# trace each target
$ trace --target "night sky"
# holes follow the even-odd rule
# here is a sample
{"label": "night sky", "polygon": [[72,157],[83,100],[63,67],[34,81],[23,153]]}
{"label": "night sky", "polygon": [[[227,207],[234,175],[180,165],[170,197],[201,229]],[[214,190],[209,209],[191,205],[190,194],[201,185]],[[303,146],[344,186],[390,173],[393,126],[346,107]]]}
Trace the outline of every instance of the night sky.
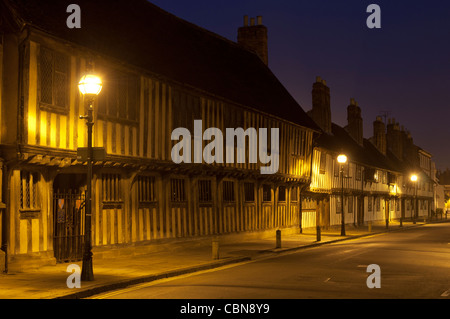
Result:
{"label": "night sky", "polygon": [[[411,132],[415,144],[431,153],[438,169],[450,168],[450,149],[449,145],[450,131],[450,80],[450,2],[442,0],[421,1],[375,0],[370,1],[356,0],[317,0],[313,1],[287,0],[270,1],[266,0],[150,0],[154,4],[179,17],[231,40],[237,42],[237,28],[243,25],[243,16],[255,17],[260,14],[263,18],[263,23],[268,29],[269,67],[306,112],[311,109],[311,89],[317,75],[326,80],[331,92],[332,121],[342,126],[346,125],[346,109],[351,98],[355,98],[362,110],[364,125],[364,138],[373,136],[373,122],[377,115],[393,118]],[[381,6],[381,29],[369,29],[365,23],[370,13],[366,13],[367,6],[372,3]]]}

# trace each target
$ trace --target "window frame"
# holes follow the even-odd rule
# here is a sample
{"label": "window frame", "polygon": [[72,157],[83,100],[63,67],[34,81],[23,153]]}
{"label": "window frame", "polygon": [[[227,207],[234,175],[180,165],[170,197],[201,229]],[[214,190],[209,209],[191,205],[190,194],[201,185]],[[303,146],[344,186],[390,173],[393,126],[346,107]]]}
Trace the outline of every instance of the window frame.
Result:
{"label": "window frame", "polygon": [[174,204],[179,203],[186,203],[187,201],[187,196],[185,179],[183,178],[170,178],[170,202]]}
{"label": "window frame", "polygon": [[113,173],[105,172],[101,174],[100,182],[101,181],[102,188],[101,201],[104,209],[109,208],[122,208],[124,201],[122,179],[121,173]]}
{"label": "window frame", "polygon": [[256,198],[255,193],[255,183],[251,182],[244,182],[244,202],[249,203],[254,203]]}
{"label": "window frame", "polygon": [[137,198],[138,202],[140,208],[145,207],[153,206],[157,203],[156,184],[156,180],[155,176],[149,175],[141,175],[137,177],[137,188],[138,194]]}
{"label": "window frame", "polygon": [[[121,123],[131,125],[137,125],[140,116],[141,90],[141,86],[140,75],[130,70],[124,70],[116,67],[100,65],[99,69],[103,70],[104,78],[102,92],[99,94],[97,102],[97,109],[98,119],[105,120],[112,122]],[[124,97],[120,95],[124,87],[126,87],[125,106],[125,111],[123,107],[121,99]],[[135,102],[134,111],[134,118],[131,118],[130,113],[131,105]],[[132,92],[133,88],[135,92],[134,101],[132,99]],[[132,82],[135,86],[130,85]],[[124,111],[124,115],[120,113]]]}
{"label": "window frame", "polygon": [[272,200],[272,189],[271,185],[267,184],[263,184],[262,187],[262,201],[265,202],[271,202]]}
{"label": "window frame", "polygon": [[198,199],[200,204],[212,204],[213,200],[212,189],[212,181],[209,179],[200,179],[197,181],[198,191]]}
{"label": "window frame", "polygon": [[235,183],[234,181],[224,180],[222,183],[222,196],[223,202],[228,203],[234,203],[236,202],[235,189]]}
{"label": "window frame", "polygon": [[[37,59],[38,78],[37,83],[37,96],[39,108],[46,111],[63,114],[67,114],[69,112],[70,98],[70,80],[71,76],[70,59],[70,55],[65,53],[48,47],[44,45],[40,44]],[[51,103],[48,101],[43,101],[43,66],[43,58],[44,52],[48,52],[51,56],[51,74],[52,78],[51,87]],[[64,94],[64,106],[57,104],[56,97],[58,95],[56,91],[55,82],[60,82],[55,79],[55,73],[65,74],[65,82],[63,86]],[[65,69],[65,73],[63,72],[56,71],[55,62],[57,56],[61,57],[64,61]]]}
{"label": "window frame", "polygon": [[38,173],[33,171],[21,170],[19,176],[20,180],[19,201],[19,212],[35,212],[41,210],[40,193],[38,184],[40,180],[40,177]]}

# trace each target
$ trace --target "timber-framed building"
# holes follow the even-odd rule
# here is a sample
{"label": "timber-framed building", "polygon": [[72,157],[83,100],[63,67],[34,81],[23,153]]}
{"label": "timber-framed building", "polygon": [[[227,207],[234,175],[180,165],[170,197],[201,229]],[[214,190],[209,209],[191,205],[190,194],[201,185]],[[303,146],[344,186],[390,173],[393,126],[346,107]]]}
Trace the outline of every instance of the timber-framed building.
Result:
{"label": "timber-framed building", "polygon": [[[104,87],[94,105],[94,146],[106,149],[106,158],[93,163],[93,189],[92,242],[96,256],[131,247],[135,253],[160,243],[182,239],[222,234],[255,232],[279,228],[299,227],[300,189],[310,183],[313,135],[321,131],[267,67],[267,31],[260,18],[247,20],[239,30],[239,43],[230,41],[180,19],[143,0],[125,1],[77,1],[82,13],[81,28],[68,29],[66,22],[68,1],[1,0],[0,5],[0,99],[1,119],[0,146],[2,162],[2,247],[9,270],[80,259],[83,236],[84,190],[86,186],[86,163],[77,157],[77,149],[86,146],[86,124],[80,117],[86,114],[86,107],[77,87],[79,79],[89,68],[102,76]],[[280,128],[279,171],[275,174],[260,175],[260,164],[251,163],[221,164],[175,164],[171,159],[171,131],[178,127],[193,128],[194,119],[202,119],[204,128]]]}

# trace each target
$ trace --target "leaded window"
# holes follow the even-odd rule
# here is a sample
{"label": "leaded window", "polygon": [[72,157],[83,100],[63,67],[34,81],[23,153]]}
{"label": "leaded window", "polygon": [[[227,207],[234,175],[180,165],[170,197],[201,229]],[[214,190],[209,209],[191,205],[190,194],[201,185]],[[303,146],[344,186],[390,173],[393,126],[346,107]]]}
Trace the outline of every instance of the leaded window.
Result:
{"label": "leaded window", "polygon": [[69,65],[69,59],[66,55],[41,46],[40,48],[39,61],[39,95],[41,106],[53,107],[61,109],[65,109],[68,104],[68,95]]}
{"label": "leaded window", "polygon": [[37,173],[33,173],[25,171],[20,171],[20,183],[21,181],[20,190],[20,210],[31,210],[40,208],[39,202],[38,191],[38,187],[37,187],[39,179],[39,175]]}

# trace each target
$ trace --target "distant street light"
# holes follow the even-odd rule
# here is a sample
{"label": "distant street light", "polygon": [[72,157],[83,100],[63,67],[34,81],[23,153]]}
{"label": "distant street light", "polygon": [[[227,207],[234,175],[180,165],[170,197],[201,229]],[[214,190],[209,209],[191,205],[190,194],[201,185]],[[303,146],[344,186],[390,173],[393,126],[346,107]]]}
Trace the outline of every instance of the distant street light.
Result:
{"label": "distant street light", "polygon": [[[417,208],[418,210],[417,203],[417,186],[418,176],[416,174],[412,174],[410,178],[413,183],[414,181],[415,186],[414,199],[414,213],[413,224],[417,223],[416,222]],[[412,213],[411,214],[412,216]]]}
{"label": "distant street light", "polygon": [[340,163],[341,186],[341,236],[345,236],[346,235],[345,226],[345,222],[344,203],[344,171],[343,169],[344,165],[347,161],[347,156],[344,154],[340,154],[337,158],[338,163]]}
{"label": "distant street light", "polygon": [[99,94],[102,89],[102,82],[100,78],[91,74],[87,74],[82,77],[78,85],[81,93],[85,98],[88,104],[88,114],[84,116],[80,116],[80,119],[86,119],[86,123],[88,132],[88,136],[87,146],[88,150],[87,163],[87,187],[85,221],[85,241],[81,276],[81,280],[86,281],[90,281],[94,280],[93,271],[92,255],[91,232],[91,216],[92,208],[91,204],[92,190],[92,160],[93,156],[92,141],[93,113],[93,102],[95,97]]}

